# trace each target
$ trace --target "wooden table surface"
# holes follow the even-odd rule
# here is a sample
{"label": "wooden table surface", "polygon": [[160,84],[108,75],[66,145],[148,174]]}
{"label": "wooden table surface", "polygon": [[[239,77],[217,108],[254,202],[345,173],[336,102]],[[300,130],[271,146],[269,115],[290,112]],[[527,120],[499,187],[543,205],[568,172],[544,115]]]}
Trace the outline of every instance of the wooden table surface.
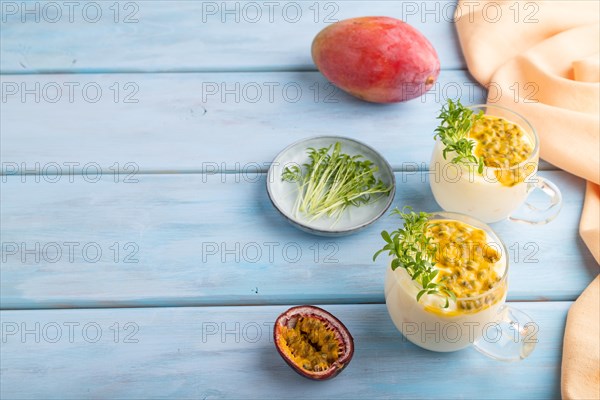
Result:
{"label": "wooden table surface", "polygon": [[[449,354],[429,352],[406,342],[391,322],[383,302],[384,260],[372,263],[371,254],[381,245],[380,230],[396,227],[398,218],[386,216],[358,234],[341,238],[322,238],[303,233],[287,223],[270,204],[265,191],[265,172],[277,152],[294,140],[324,134],[343,135],[365,141],[383,154],[396,171],[397,188],[394,206],[409,205],[430,212],[438,209],[426,179],[436,113],[446,98],[460,96],[464,103],[484,103],[487,92],[468,75],[451,20],[455,2],[369,1],[194,2],[193,1],[1,2],[1,236],[2,240],[0,398],[14,398],[444,398],[556,398],[560,396],[560,366],[565,318],[570,305],[599,271],[577,232],[585,182],[544,162],[540,174],[553,180],[562,190],[565,204],[557,220],[543,227],[504,222],[492,225],[509,247],[511,270],[508,300],[532,316],[539,326],[539,343],[530,358],[518,363],[493,362],[471,349]],[[443,69],[435,87],[425,96],[403,104],[377,105],[360,102],[330,85],[315,68],[310,57],[310,41],[319,30],[336,20],[365,15],[386,15],[404,19],[425,34],[437,49]],[[345,372],[330,382],[311,382],[296,375],[276,353],[272,339],[273,322],[280,312],[296,304],[320,304],[343,320],[355,338],[355,357]]]}

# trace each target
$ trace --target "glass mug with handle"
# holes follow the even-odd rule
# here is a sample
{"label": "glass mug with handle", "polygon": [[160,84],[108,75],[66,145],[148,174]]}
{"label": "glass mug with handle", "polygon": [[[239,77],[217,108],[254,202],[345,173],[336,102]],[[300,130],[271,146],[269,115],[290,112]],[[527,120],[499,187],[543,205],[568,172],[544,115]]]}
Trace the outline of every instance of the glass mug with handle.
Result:
{"label": "glass mug with handle", "polygon": [[[444,159],[443,151],[445,147],[440,138],[436,140],[430,164],[430,186],[437,203],[446,211],[467,214],[487,223],[497,222],[506,219],[534,224],[546,224],[557,216],[562,205],[562,196],[557,186],[548,180],[537,175],[539,158],[539,140],[534,128],[524,117],[504,107],[492,105],[475,105],[466,107],[473,111],[473,116],[483,111],[483,117],[478,120],[471,132],[470,138],[474,140],[475,150],[485,161],[481,173],[475,163],[469,165],[452,163],[455,153],[450,151]],[[528,196],[537,189],[544,193],[550,200],[548,207],[540,208],[527,202]]]}
{"label": "glass mug with handle", "polygon": [[[479,352],[497,360],[516,361],[528,357],[535,348],[537,341],[537,326],[527,314],[505,304],[508,287],[509,266],[508,255],[505,245],[488,225],[471,217],[456,213],[441,212],[432,214],[428,222],[433,235],[442,237],[454,229],[454,234],[463,230],[471,233],[465,242],[456,241],[467,246],[461,249],[441,246],[437,251],[438,256],[453,259],[457,266],[449,276],[458,275],[454,287],[462,287],[463,279],[467,286],[473,288],[479,285],[479,291],[457,290],[455,301],[438,293],[418,295],[423,288],[422,284],[410,277],[405,268],[400,266],[394,270],[388,264],[385,277],[385,298],[388,312],[397,329],[411,342],[428,350],[440,352],[453,352],[473,345]],[[488,269],[475,267],[483,257],[493,260]],[[485,246],[472,246],[473,243],[485,243]],[[464,250],[471,244],[466,257]]]}

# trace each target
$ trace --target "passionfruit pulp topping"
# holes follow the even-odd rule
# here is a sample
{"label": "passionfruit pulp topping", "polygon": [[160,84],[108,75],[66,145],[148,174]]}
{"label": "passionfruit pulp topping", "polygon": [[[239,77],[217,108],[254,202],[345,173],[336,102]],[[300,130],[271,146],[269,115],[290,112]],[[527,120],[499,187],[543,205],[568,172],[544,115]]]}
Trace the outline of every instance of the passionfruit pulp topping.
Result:
{"label": "passionfruit pulp topping", "polygon": [[298,373],[308,378],[319,380],[328,379],[337,375],[349,362],[353,354],[353,339],[345,326],[336,318],[325,310],[312,306],[300,306],[289,309],[277,319],[274,330],[275,345],[280,354],[289,365]]}

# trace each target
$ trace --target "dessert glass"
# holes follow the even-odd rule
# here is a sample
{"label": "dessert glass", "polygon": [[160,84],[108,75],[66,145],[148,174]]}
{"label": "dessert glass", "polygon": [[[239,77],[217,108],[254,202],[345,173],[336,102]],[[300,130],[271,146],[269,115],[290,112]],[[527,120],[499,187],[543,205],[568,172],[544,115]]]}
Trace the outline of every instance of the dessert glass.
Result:
{"label": "dessert glass", "polygon": [[[539,140],[534,128],[524,117],[504,107],[492,105],[476,105],[468,107],[476,113],[483,111],[484,115],[502,118],[520,127],[526,139],[533,148],[527,159],[518,164],[508,167],[484,167],[482,175],[478,173],[476,165],[453,164],[454,153],[448,153],[445,160],[442,153],[445,145],[437,138],[430,163],[430,186],[437,203],[446,211],[467,214],[487,223],[495,222],[506,219],[534,224],[546,224],[557,216],[562,204],[562,196],[557,186],[548,180],[537,175],[539,158]],[[544,193],[550,200],[546,207],[540,209],[526,200],[535,189]],[[513,183],[509,185],[502,183],[503,178],[510,178]]]}
{"label": "dessert glass", "polygon": [[472,345],[480,352],[494,359],[506,361],[513,361],[526,358],[534,349],[537,342],[537,326],[528,315],[505,304],[508,286],[509,264],[507,251],[503,243],[490,227],[484,223],[463,214],[441,212],[433,214],[430,221],[443,220],[455,220],[482,230],[486,233],[488,245],[500,254],[500,259],[493,265],[500,279],[492,288],[481,294],[473,297],[458,298],[454,301],[450,300],[448,308],[444,308],[446,298],[436,294],[425,294],[417,302],[416,297],[421,288],[420,284],[412,280],[404,268],[400,267],[394,270],[388,264],[385,277],[385,296],[388,312],[395,325],[405,338],[418,346],[432,351],[449,352],[460,350]]}

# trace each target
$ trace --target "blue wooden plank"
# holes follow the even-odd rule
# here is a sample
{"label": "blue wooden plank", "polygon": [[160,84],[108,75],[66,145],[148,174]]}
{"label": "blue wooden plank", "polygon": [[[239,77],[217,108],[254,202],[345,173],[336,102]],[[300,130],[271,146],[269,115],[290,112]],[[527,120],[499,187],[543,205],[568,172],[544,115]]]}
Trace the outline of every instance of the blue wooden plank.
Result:
{"label": "blue wooden plank", "polygon": [[283,73],[213,74],[73,75],[0,76],[3,88],[0,155],[3,161],[1,173],[32,171],[53,173],[58,168],[64,172],[101,168],[110,175],[111,170],[180,172],[225,170],[240,171],[264,171],[279,151],[295,140],[318,135],[343,135],[366,142],[382,153],[396,169],[412,170],[421,168],[429,162],[433,145],[433,135],[441,103],[448,97],[461,96],[465,103],[479,103],[485,100],[485,90],[474,83],[465,71],[444,71],[432,90],[423,97],[403,104],[377,105],[359,101],[334,88],[318,73],[287,72]]}
{"label": "blue wooden plank", "polygon": [[276,352],[271,337],[274,319],[287,307],[233,307],[12,311],[0,312],[3,333],[0,394],[2,398],[82,399],[87,398],[255,398],[259,399],[304,398],[399,398],[414,399],[485,398],[493,396],[520,399],[544,399],[560,397],[560,369],[564,323],[570,302],[512,303],[531,315],[539,327],[537,348],[527,360],[515,363],[506,363],[490,360],[471,348],[454,353],[434,353],[419,348],[403,339],[390,320],[384,305],[332,305],[324,307],[343,321],[355,338],[355,355],[349,366],[334,380],[323,382],[309,381],[299,376],[288,367]]}
{"label": "blue wooden plank", "polygon": [[302,70],[315,70],[310,54],[310,45],[315,35],[326,26],[338,20],[365,15],[385,15],[403,19],[420,30],[431,41],[438,52],[444,69],[464,68],[465,64],[460,52],[452,19],[456,1],[445,0],[433,2],[395,1],[266,1],[250,2],[228,1],[152,1],[74,2],[32,2],[2,1],[2,48],[0,54],[0,72],[15,73],[145,71]]}
{"label": "blue wooden plank", "polygon": [[[271,205],[266,195],[264,175],[248,174],[196,174],[162,175],[133,175],[138,183],[125,183],[122,176],[104,175],[99,182],[85,181],[93,176],[62,177],[57,183],[46,182],[46,177],[24,177],[2,177],[0,204],[2,251],[1,305],[5,308],[263,304],[382,302],[385,261],[372,262],[371,256],[382,244],[380,230],[395,228],[400,221],[396,217],[386,216],[358,234],[341,238],[321,238],[304,233],[289,225]],[[585,186],[583,181],[564,172],[546,171],[541,174],[556,182],[563,192],[565,204],[560,216],[549,225],[540,227],[504,222],[493,225],[509,248],[512,265],[509,298],[513,300],[574,300],[598,272],[595,261],[579,237],[577,230]],[[418,209],[433,211],[438,209],[424,176],[419,173],[398,173],[395,206],[411,205]]]}

